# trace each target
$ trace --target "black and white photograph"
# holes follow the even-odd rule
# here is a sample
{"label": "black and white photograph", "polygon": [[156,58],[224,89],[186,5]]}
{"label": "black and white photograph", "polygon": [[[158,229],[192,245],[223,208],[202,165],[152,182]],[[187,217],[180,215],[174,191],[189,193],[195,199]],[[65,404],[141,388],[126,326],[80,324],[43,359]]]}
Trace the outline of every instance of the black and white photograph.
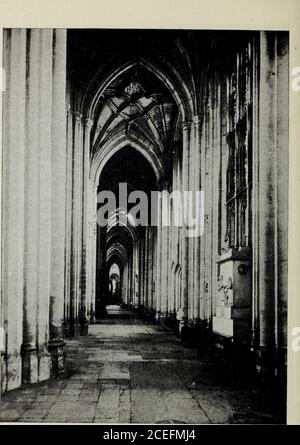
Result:
{"label": "black and white photograph", "polygon": [[290,36],[289,30],[76,28],[13,27],[3,29],[2,108],[1,339],[1,382],[0,423],[189,425],[194,424],[287,424],[287,388],[288,312],[294,309],[288,306],[289,163],[289,74]]}

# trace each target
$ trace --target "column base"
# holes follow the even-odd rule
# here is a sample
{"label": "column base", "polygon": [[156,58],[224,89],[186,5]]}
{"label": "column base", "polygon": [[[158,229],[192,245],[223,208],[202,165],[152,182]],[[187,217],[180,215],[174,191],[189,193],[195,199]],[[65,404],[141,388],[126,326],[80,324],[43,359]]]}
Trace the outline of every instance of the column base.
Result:
{"label": "column base", "polygon": [[86,336],[88,335],[88,331],[89,323],[87,319],[85,319],[80,322],[80,335],[82,336]]}
{"label": "column base", "polygon": [[12,390],[18,388],[22,383],[22,360],[20,354],[17,352],[11,354],[7,354],[6,357],[4,355],[4,359],[6,362],[6,366],[4,361],[4,370],[6,370],[6,374],[5,378],[6,382],[6,390]]}
{"label": "column base", "polygon": [[95,324],[96,322],[95,312],[93,311],[91,311],[90,314],[90,324]]}
{"label": "column base", "polygon": [[71,321],[67,320],[63,322],[62,327],[63,333],[63,337],[70,337],[71,328],[70,326],[70,322]]}
{"label": "column base", "polygon": [[135,307],[135,309],[138,313],[138,314],[142,316],[145,312],[145,307],[142,305],[138,305],[139,306]]}
{"label": "column base", "polygon": [[272,347],[272,351],[270,348],[263,347],[259,347],[257,351],[256,370],[258,375],[263,379],[268,379],[275,376],[275,351]]}
{"label": "column base", "polygon": [[167,312],[163,311],[161,312],[160,313],[160,322],[163,323],[166,321],[167,317]]}
{"label": "column base", "polygon": [[287,348],[285,347],[280,347],[282,348],[278,348],[277,355],[277,364],[275,372],[276,375],[280,381],[286,381],[287,377]]}
{"label": "column base", "polygon": [[201,325],[201,320],[198,318],[194,318],[196,319],[193,319],[191,323],[194,328],[199,329]]}
{"label": "column base", "polygon": [[166,317],[163,323],[169,329],[170,329],[178,335],[179,329],[179,323],[177,319],[176,320],[176,315],[175,313],[170,311],[171,312],[166,313]]}
{"label": "column base", "polygon": [[256,368],[257,373],[261,378],[263,380],[270,380],[279,378],[281,380],[285,380],[287,371],[287,352],[286,348],[275,348],[259,347],[257,351]]}
{"label": "column base", "polygon": [[0,363],[1,369],[1,394],[5,392],[7,389],[7,365],[6,367],[7,361],[5,352],[1,352],[1,365]]}
{"label": "column base", "polygon": [[65,353],[64,348],[65,342],[62,340],[53,340],[49,342],[48,347],[50,353],[51,359],[51,376],[55,377],[59,377],[65,373]]}
{"label": "column base", "polygon": [[[68,320],[64,322],[62,327],[63,337],[71,338],[73,337],[77,337],[82,334],[80,334],[81,330],[81,326],[78,320],[74,321],[72,321]],[[52,337],[57,337],[57,335],[53,335]]]}
{"label": "column base", "polygon": [[185,331],[184,333],[186,325],[184,321],[180,319],[179,324],[178,330],[179,336],[180,337],[182,341],[185,335]]}
{"label": "column base", "polygon": [[44,345],[39,348],[38,355],[38,380],[40,381],[44,381],[49,379],[50,377],[51,363],[51,357],[47,349],[47,345]]}
{"label": "column base", "polygon": [[69,337],[71,337],[75,338],[79,336],[80,336],[81,331],[81,327],[79,322],[80,321],[76,320],[72,322],[70,322]]}
{"label": "column base", "polygon": [[31,383],[30,384],[38,382],[38,369],[39,367],[37,351],[36,347],[29,344],[23,344],[21,348],[22,362],[22,383],[25,384]]}

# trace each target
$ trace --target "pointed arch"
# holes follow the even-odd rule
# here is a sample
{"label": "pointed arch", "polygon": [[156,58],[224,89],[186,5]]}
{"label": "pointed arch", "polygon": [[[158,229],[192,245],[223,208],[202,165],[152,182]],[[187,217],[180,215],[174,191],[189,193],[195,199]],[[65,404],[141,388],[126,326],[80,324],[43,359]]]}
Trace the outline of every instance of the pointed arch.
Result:
{"label": "pointed arch", "polygon": [[161,159],[160,158],[151,146],[146,146],[137,138],[132,135],[126,135],[126,133],[121,133],[115,138],[111,138],[98,148],[98,149],[95,153],[91,162],[90,177],[96,184],[99,182],[100,175],[104,167],[110,158],[121,149],[128,145],[141,153],[145,157],[152,167],[158,184],[160,181],[164,173],[164,167]]}
{"label": "pointed arch", "polygon": [[111,70],[109,74],[103,79],[103,67],[100,68],[88,85],[82,97],[81,106],[83,112],[88,118],[93,119],[96,106],[103,91],[116,79],[124,73],[136,65],[139,65],[147,69],[157,77],[168,89],[173,97],[175,102],[180,110],[182,121],[187,121],[191,120],[194,113],[195,113],[193,95],[185,80],[181,75],[179,71],[175,68],[173,64],[168,64],[168,68],[173,76],[168,75],[161,67],[147,59],[139,58],[139,59],[130,60]]}

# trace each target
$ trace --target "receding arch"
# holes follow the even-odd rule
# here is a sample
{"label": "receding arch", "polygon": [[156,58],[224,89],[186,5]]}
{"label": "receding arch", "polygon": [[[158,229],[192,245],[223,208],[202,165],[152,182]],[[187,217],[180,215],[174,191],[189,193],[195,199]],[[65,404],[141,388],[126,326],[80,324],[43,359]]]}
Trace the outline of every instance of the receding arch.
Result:
{"label": "receding arch", "polygon": [[[120,260],[123,267],[126,263],[128,259],[128,257],[126,249],[122,245],[115,243],[108,248],[107,253],[107,257],[106,259],[108,264],[112,259],[113,257],[117,257]],[[121,266],[119,265],[118,265],[119,267]]]}
{"label": "receding arch", "polygon": [[110,158],[120,150],[128,145],[135,149],[139,152],[145,157],[152,167],[155,174],[156,179],[157,183],[159,183],[164,174],[164,167],[162,161],[153,150],[147,150],[145,146],[138,139],[123,133],[116,138],[114,138],[109,140],[98,149],[93,158],[91,163],[90,174],[90,178],[97,184],[99,180],[101,173],[104,167]]}
{"label": "receding arch", "polygon": [[121,229],[125,232],[123,233],[127,233],[132,244],[136,241],[137,237],[136,231],[134,226],[127,220],[126,222],[122,221],[117,225],[115,225],[111,227],[107,231],[107,242],[108,242],[113,238],[116,231],[117,230]]}

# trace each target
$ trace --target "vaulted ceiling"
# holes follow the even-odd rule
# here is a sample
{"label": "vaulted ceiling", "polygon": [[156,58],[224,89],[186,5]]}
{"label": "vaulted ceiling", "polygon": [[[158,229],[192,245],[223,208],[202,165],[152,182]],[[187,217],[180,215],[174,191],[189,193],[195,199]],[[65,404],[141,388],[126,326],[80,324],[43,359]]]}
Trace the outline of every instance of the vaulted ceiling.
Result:
{"label": "vaulted ceiling", "polygon": [[109,139],[114,137],[121,133],[128,135],[135,133],[137,137],[142,138],[145,143],[161,154],[171,146],[176,136],[176,127],[179,117],[178,109],[174,100],[167,88],[155,76],[146,69],[138,64],[137,64],[116,79],[105,89],[100,97],[95,118],[95,129],[93,136],[92,144],[95,150]]}
{"label": "vaulted ceiling", "polygon": [[[100,189],[115,190],[120,182],[127,182],[129,191],[136,190],[157,190],[157,181],[169,178],[174,154],[180,145],[182,124],[182,120],[191,120],[198,108],[198,98],[201,93],[200,82],[199,55],[194,48],[200,48],[199,39],[205,40],[205,35],[194,31],[130,30],[68,30],[68,91],[71,108],[82,113],[84,117],[92,119],[90,155],[92,169],[95,164],[95,173],[100,165]],[[137,228],[129,223],[128,227],[113,225],[106,231],[107,261],[118,258],[123,264],[132,245]]]}

